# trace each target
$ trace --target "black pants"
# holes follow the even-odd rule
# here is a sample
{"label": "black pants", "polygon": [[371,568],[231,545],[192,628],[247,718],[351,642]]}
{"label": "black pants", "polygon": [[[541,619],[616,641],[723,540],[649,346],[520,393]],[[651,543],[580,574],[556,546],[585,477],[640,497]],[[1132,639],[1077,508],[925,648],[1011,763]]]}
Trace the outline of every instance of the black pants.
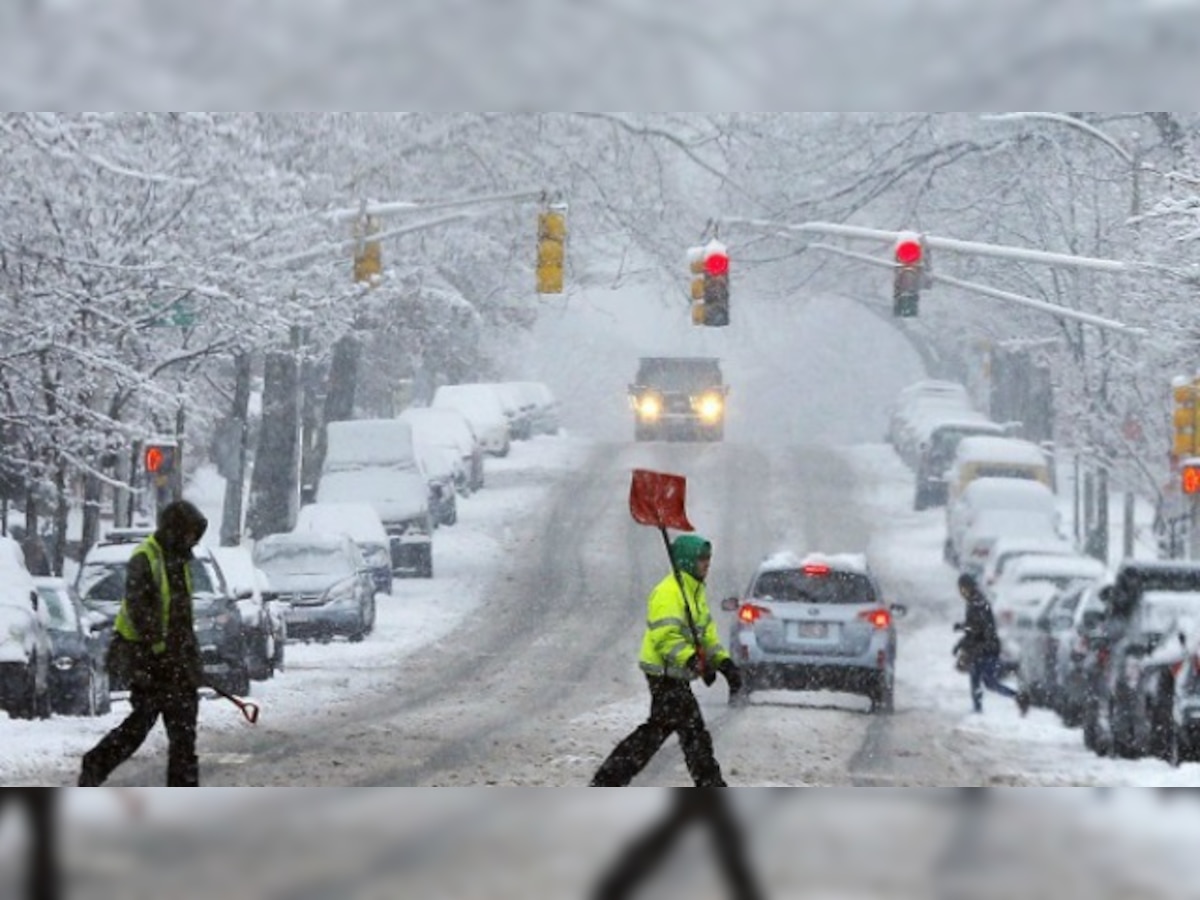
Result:
{"label": "black pants", "polygon": [[719,766],[714,756],[712,741],[689,683],[682,680],[665,677],[647,676],[651,698],[650,717],[618,745],[597,771],[591,783],[595,787],[625,787],[649,762],[672,733],[678,734],[688,770],[697,787],[726,787]]}
{"label": "black pants", "polygon": [[13,802],[25,805],[28,822],[29,847],[28,860],[25,872],[25,891],[23,896],[29,900],[58,900],[61,896],[61,887],[57,856],[57,794],[55,789],[19,788],[0,789],[0,808]]}
{"label": "black pants", "polygon": [[117,767],[130,758],[138,750],[161,714],[169,741],[167,786],[199,787],[198,759],[196,752],[196,741],[199,698],[195,688],[176,685],[135,686],[130,691],[131,714],[83,757],[80,786],[97,786],[103,784]]}
{"label": "black pants", "polygon": [[668,853],[691,822],[708,824],[721,868],[734,900],[759,900],[764,896],[748,864],[743,832],[734,820],[725,798],[729,795],[714,791],[698,791],[676,788],[673,805],[667,816],[635,841],[600,882],[593,894],[594,900],[621,900],[633,896],[634,892],[665,859]]}

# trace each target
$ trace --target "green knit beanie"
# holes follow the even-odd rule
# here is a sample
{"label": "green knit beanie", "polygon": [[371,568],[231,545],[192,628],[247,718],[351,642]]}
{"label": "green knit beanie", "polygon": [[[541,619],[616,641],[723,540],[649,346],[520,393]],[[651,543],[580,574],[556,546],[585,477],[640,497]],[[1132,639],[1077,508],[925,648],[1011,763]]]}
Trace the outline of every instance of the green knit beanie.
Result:
{"label": "green knit beanie", "polygon": [[697,534],[683,534],[676,537],[672,545],[672,557],[675,564],[680,570],[698,578],[697,563],[699,559],[711,556],[712,545],[708,540]]}

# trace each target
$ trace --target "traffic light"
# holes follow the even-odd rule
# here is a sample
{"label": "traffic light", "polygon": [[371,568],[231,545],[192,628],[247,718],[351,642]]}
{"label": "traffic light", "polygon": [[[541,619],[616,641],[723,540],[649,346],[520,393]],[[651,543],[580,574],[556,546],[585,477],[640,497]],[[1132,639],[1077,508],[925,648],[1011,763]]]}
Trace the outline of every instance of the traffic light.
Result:
{"label": "traffic light", "polygon": [[142,455],[143,464],[151,494],[154,499],[156,510],[160,510],[168,503],[181,496],[182,488],[180,450],[178,444],[173,441],[152,441],[145,444]]}
{"label": "traffic light", "polygon": [[1181,490],[1184,495],[1195,495],[1200,494],[1200,461],[1194,460],[1184,464],[1181,468]]}
{"label": "traffic light", "polygon": [[730,292],[729,283],[729,259],[727,247],[714,239],[704,248],[703,265],[703,277],[704,325],[712,327],[722,327],[730,324],[729,309]]}
{"label": "traffic light", "polygon": [[355,224],[355,234],[354,281],[358,283],[375,284],[382,275],[382,259],[380,242],[371,238],[379,232],[378,220],[368,215]]}
{"label": "traffic light", "polygon": [[562,294],[564,289],[565,242],[567,237],[566,204],[555,204],[542,211],[538,219],[538,242],[536,276],[538,294]]}
{"label": "traffic light", "polygon": [[895,317],[918,317],[919,311],[920,291],[923,285],[925,260],[924,248],[919,236],[912,234],[905,234],[896,242],[894,253],[895,264],[894,273],[893,313]]}
{"label": "traffic light", "polygon": [[1197,454],[1196,430],[1197,400],[1197,385],[1184,378],[1175,378],[1172,387],[1172,396],[1174,405],[1173,416],[1173,435],[1172,454],[1177,460]]}

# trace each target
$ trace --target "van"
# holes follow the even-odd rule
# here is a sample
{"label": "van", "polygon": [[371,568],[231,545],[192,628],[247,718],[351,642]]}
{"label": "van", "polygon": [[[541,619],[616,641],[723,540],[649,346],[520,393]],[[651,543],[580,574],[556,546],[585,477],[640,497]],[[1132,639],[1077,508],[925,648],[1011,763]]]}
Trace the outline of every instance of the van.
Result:
{"label": "van", "polygon": [[1034,443],[1020,439],[990,436],[967,436],[959,442],[948,477],[948,503],[952,505],[972,482],[980,478],[1011,478],[1035,481],[1054,491],[1054,480],[1050,462],[1044,450]]}
{"label": "van", "polygon": [[316,494],[317,503],[365,502],[373,506],[387,533],[393,571],[402,577],[432,578],[433,574],[432,551],[433,522],[429,506],[429,487],[416,459],[411,426],[398,419],[334,421],[327,425],[327,446]]}

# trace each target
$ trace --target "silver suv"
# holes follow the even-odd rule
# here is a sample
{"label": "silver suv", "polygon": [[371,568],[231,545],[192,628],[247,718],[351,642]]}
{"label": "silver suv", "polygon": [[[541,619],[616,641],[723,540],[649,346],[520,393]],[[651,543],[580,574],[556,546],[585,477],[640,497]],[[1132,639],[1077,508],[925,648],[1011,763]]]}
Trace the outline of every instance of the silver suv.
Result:
{"label": "silver suv", "polygon": [[862,554],[812,554],[803,557],[783,552],[761,562],[744,596],[724,599],[721,609],[736,613],[730,635],[729,650],[744,673],[745,688],[742,700],[757,689],[826,690],[863,694],[870,699],[872,712],[890,712],[894,707],[894,674],[897,640],[894,619],[907,611],[902,605],[886,604]]}

